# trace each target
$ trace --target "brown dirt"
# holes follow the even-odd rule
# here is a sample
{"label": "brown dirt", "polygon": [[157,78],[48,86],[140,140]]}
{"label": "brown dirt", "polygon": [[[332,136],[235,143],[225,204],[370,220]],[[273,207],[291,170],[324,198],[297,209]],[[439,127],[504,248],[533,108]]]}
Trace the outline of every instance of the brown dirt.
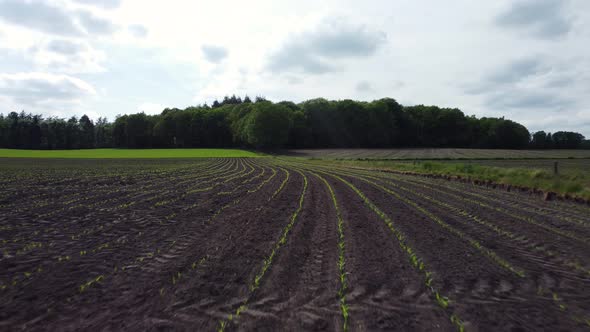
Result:
{"label": "brown dirt", "polygon": [[[198,160],[124,161],[12,161],[0,166],[5,178],[0,181],[0,330],[64,331],[87,330],[216,330],[224,321],[226,330],[298,331],[342,330],[344,321],[338,294],[340,288],[338,218],[328,187],[311,172],[322,175],[333,189],[343,220],[346,284],[345,297],[349,313],[348,328],[352,331],[394,331],[457,330],[457,317],[467,331],[581,331],[590,329],[590,241],[590,207],[559,201],[545,202],[513,188],[502,190],[439,179],[288,163],[271,159],[202,159]],[[388,225],[352,189],[332,175],[340,176],[360,190],[404,234],[406,243],[432,274],[432,289],[426,285],[425,273],[414,266]],[[467,240],[472,238],[483,247],[526,273],[523,278],[503,267]],[[302,170],[308,182],[302,207],[283,243],[279,240],[298,208],[305,180],[297,170]],[[424,210],[456,230],[462,237],[438,225]],[[451,301],[445,309],[436,301],[434,290]],[[366,175],[401,199],[361,179]],[[265,271],[256,290],[250,287],[261,271]],[[262,269],[274,248],[278,248],[266,270]],[[492,224],[496,230],[477,222]]]}

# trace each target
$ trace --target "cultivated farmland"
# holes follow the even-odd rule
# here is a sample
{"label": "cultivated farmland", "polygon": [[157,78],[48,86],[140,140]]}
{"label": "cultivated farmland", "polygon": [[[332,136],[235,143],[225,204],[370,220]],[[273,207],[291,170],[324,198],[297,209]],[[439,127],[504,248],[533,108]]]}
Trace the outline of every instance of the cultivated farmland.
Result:
{"label": "cultivated farmland", "polygon": [[195,330],[200,331],[277,330],[466,330],[471,331],[590,330],[590,206],[571,202],[543,201],[539,197],[446,180],[365,170],[289,158],[217,158],[150,160],[79,160],[1,159],[0,166],[0,330]]}
{"label": "cultivated farmland", "polygon": [[291,156],[300,157],[330,159],[389,159],[404,160],[427,159],[547,159],[570,158],[590,158],[590,150],[517,150],[495,149],[477,149],[455,148],[405,148],[401,149],[300,149],[283,151],[282,153]]}

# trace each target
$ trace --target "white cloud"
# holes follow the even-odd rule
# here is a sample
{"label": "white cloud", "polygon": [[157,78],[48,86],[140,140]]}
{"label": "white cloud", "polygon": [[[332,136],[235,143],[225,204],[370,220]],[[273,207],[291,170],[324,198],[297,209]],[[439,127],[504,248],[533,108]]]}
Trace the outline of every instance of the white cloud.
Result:
{"label": "white cloud", "polygon": [[9,23],[45,32],[66,35],[80,35],[82,32],[71,17],[63,10],[56,6],[43,2],[37,2],[14,0],[5,0],[0,2],[0,19],[4,20]]}
{"label": "white cloud", "polygon": [[[572,70],[571,63],[579,63],[580,67],[590,64],[587,60],[560,59],[550,55],[537,55],[529,57],[516,59],[507,63],[484,75],[479,81],[468,85],[464,88],[467,93],[482,96],[486,107],[500,114],[519,119],[526,124],[540,123],[537,118],[541,114],[547,118],[556,118],[576,116],[576,110],[581,106],[579,96],[582,92],[571,89],[580,86],[585,79],[590,79],[590,74]],[[515,116],[509,116],[512,112]]]}
{"label": "white cloud", "polygon": [[94,6],[105,9],[114,9],[120,6],[121,4],[121,0],[75,0],[73,1],[85,5]]}
{"label": "white cloud", "polygon": [[571,20],[565,14],[565,8],[568,1],[560,0],[517,0],[512,3],[508,9],[501,13],[496,18],[496,22],[499,26],[523,30],[537,37],[545,39],[558,38],[568,33],[571,29]]}
{"label": "white cloud", "polygon": [[372,86],[371,85],[368,81],[363,80],[358,82],[355,87],[356,91],[363,93],[368,92],[373,90]]}
{"label": "white cloud", "polygon": [[354,24],[343,18],[336,19],[325,19],[313,29],[302,33],[288,36],[286,41],[271,55],[267,68],[274,73],[289,72],[295,71],[310,74],[321,74],[339,70],[340,66],[333,63],[339,59],[366,57],[373,55],[381,45],[386,42],[386,33],[370,28],[363,24]]}
{"label": "white cloud", "polygon": [[138,24],[128,25],[128,29],[133,36],[137,38],[143,38],[147,36],[148,34],[148,30],[145,26]]}
{"label": "white cloud", "polygon": [[[351,0],[301,0],[294,2],[263,0],[240,2],[225,0],[202,2],[179,0],[155,1],[133,0],[0,0],[0,72],[5,75],[0,98],[9,107],[26,105],[28,111],[54,114],[58,111],[65,116],[89,113],[109,116],[139,111],[137,107],[158,113],[164,107],[184,107],[229,95],[262,95],[274,100],[301,101],[317,97],[332,99],[350,98],[365,100],[389,96],[403,103],[421,103],[460,108],[466,113],[481,116],[507,116],[535,129],[554,131],[560,126],[577,129],[590,137],[590,126],[585,116],[590,99],[590,58],[587,45],[590,40],[590,2],[583,0],[515,0],[483,1],[459,0],[419,2],[375,0],[369,5]],[[23,73],[44,73],[52,78],[31,78],[14,80]],[[77,78],[94,89],[87,89],[62,77]],[[219,48],[212,52],[207,46]]]}
{"label": "white cloud", "polygon": [[28,53],[32,58],[34,63],[41,69],[46,71],[71,74],[82,73],[99,73],[107,70],[101,65],[105,60],[105,56],[104,52],[96,50],[91,47],[89,43],[77,40],[55,39],[51,39],[45,43],[29,48]]}
{"label": "white cloud", "polygon": [[68,6],[59,5],[46,1],[40,1],[4,0],[0,2],[0,19],[7,23],[48,34],[79,37],[86,35],[98,34],[98,35],[114,33],[117,28],[109,19],[96,15],[92,12],[87,10],[74,10]]}
{"label": "white cloud", "polygon": [[210,62],[217,63],[218,63],[224,60],[228,55],[228,50],[225,48],[221,46],[211,45],[202,45],[201,49],[206,60]]}
{"label": "white cloud", "polygon": [[61,105],[64,103],[72,103],[80,101],[82,98],[95,95],[96,91],[91,85],[84,81],[71,76],[36,72],[28,72],[30,73],[0,74],[0,93],[4,98],[12,101],[14,107],[24,106],[35,107],[50,108],[52,104],[57,105]]}
{"label": "white cloud", "polygon": [[56,53],[66,55],[70,55],[85,51],[87,48],[87,46],[77,42],[68,40],[61,39],[56,39],[50,41],[47,45],[47,50]]}

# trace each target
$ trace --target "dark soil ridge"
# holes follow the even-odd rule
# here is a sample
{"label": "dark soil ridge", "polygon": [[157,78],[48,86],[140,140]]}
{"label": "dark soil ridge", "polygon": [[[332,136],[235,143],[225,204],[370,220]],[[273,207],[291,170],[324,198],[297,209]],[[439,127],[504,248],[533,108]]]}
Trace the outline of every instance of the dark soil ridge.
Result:
{"label": "dark soil ridge", "polygon": [[410,171],[399,171],[386,169],[357,167],[348,167],[351,169],[355,169],[369,171],[374,171],[404,175],[408,175],[439,179],[443,179],[451,181],[456,181],[464,183],[470,183],[474,185],[482,186],[495,189],[499,189],[507,191],[518,191],[541,197],[546,201],[555,200],[573,202],[590,206],[590,199],[586,199],[575,195],[567,194],[562,194],[550,191],[524,186],[501,183],[489,180],[485,180],[475,179],[458,175],[450,175],[414,172]]}
{"label": "dark soil ridge", "polygon": [[[389,184],[400,185],[413,193],[406,192],[403,196],[419,194],[425,194],[435,201],[453,205],[455,209],[463,210],[466,214],[493,221],[502,228],[520,236],[525,235],[529,238],[538,238],[536,243],[551,247],[553,251],[558,251],[567,256],[572,253],[583,252],[586,248],[584,243],[573,241],[566,237],[556,236],[547,228],[540,228],[534,224],[522,223],[522,218],[539,218],[550,228],[571,233],[583,238],[590,234],[587,228],[577,224],[558,219],[557,216],[528,211],[518,210],[517,207],[511,206],[506,203],[488,203],[492,205],[483,208],[476,203],[463,201],[464,194],[449,193],[442,191],[444,182],[440,181],[435,184],[431,182],[401,176],[397,178],[385,177],[375,181],[387,186]],[[368,175],[364,173],[346,172],[350,176],[357,176],[361,178]],[[493,204],[502,204],[503,211],[494,210]],[[437,208],[435,202],[424,207],[425,209]],[[413,200],[419,204],[423,203],[421,196]],[[518,213],[517,217],[513,217],[512,213]],[[476,187],[469,189],[473,191]]]}
{"label": "dark soil ridge", "polygon": [[[150,206],[149,200],[144,201],[139,201],[131,211],[109,211],[102,208],[96,209],[88,208],[88,206],[81,206],[80,208],[73,210],[65,210],[61,213],[56,215],[50,216],[47,220],[50,224],[58,221],[63,224],[66,220],[70,223],[62,226],[61,230],[56,229],[55,231],[62,232],[67,231],[72,227],[78,227],[85,226],[77,224],[76,220],[88,220],[92,218],[107,218],[113,214],[124,215],[133,210],[142,209],[149,210]],[[171,196],[174,191],[178,191],[178,189],[172,190],[176,186],[173,184],[168,184],[168,186],[149,192],[150,197],[156,197],[158,192],[169,191]],[[117,199],[129,200],[134,197],[126,197],[126,192],[118,192],[110,195]],[[41,234],[34,238],[31,237],[22,239],[28,241],[32,241],[44,243],[45,241],[43,238],[44,234]],[[19,217],[34,218],[36,217],[38,209],[33,208],[29,214],[21,215]],[[118,203],[110,201],[109,205],[116,207]],[[35,223],[24,227],[36,227]],[[188,184],[184,184],[181,189],[190,185]],[[93,198],[103,198],[100,196],[96,196]],[[193,195],[199,197],[204,195],[203,194],[199,195]],[[17,247],[25,244],[19,243]],[[206,192],[204,196],[209,195]],[[52,242],[57,241],[54,238]],[[65,234],[69,236],[73,234]]]}
{"label": "dark soil ridge", "polygon": [[[247,306],[228,326],[226,331],[290,331],[341,330],[344,319],[339,307],[338,218],[327,187],[313,173],[321,174],[333,189],[343,221],[346,286],[345,296],[349,311],[349,331],[394,331],[453,330],[452,313],[463,322],[466,331],[538,331],[588,331],[590,306],[588,243],[568,241],[520,219],[538,213],[547,225],[588,239],[590,228],[557,216],[569,212],[587,226],[589,207],[565,202],[546,202],[513,188],[510,193],[462,181],[449,182],[445,177],[407,176],[318,164],[283,163],[270,159],[243,161],[256,169],[245,177],[234,178],[206,192],[201,192],[152,210],[153,201],[140,202],[122,210],[66,210],[45,221],[23,214],[7,215],[8,207],[0,207],[0,240],[13,233],[10,228],[25,223],[33,239],[55,240],[55,248],[36,248],[16,258],[0,258],[0,280],[31,271],[35,274],[20,278],[17,285],[0,290],[0,331],[24,329],[33,331],[126,330],[165,331],[213,330],[247,300]],[[353,190],[330,173],[349,181],[396,224],[410,247],[432,274],[432,285],[450,300],[448,312],[441,308],[424,283],[424,276],[418,272],[386,224]],[[466,240],[442,229],[429,214],[476,240],[512,264],[527,270],[523,279],[487,259]],[[304,184],[300,170],[308,177],[302,211],[254,293],[250,288],[296,208]],[[205,180],[184,181],[209,165],[195,162],[188,171],[160,185],[169,195]],[[138,165],[133,170],[145,180],[126,186],[125,190],[137,188],[148,182],[170,179],[174,172],[156,173],[150,167],[161,169],[167,163]],[[25,168],[21,174],[25,183],[33,183],[38,176],[47,180],[66,173]],[[111,174],[109,169],[98,167],[92,172],[83,170],[67,177],[85,182],[90,176]],[[496,210],[467,199],[470,193],[494,196]],[[472,222],[472,215],[515,234],[509,237]],[[544,213],[525,210],[518,200],[554,210]],[[108,240],[114,240],[113,246],[82,255],[77,252],[93,248]],[[70,185],[70,192],[80,192],[80,198],[94,194],[84,186]],[[48,227],[64,224],[63,232],[43,234]],[[35,203],[36,196],[29,196],[18,202],[19,207]],[[578,259],[583,271],[563,260],[569,256]],[[53,253],[73,256],[66,262],[56,262]],[[59,169],[79,169],[76,164],[54,164]],[[93,231],[80,238],[69,238],[87,228]],[[360,179],[367,173],[379,187]],[[8,249],[28,243],[4,243]],[[533,248],[556,254],[544,257]],[[21,182],[6,187],[22,191]],[[448,205],[439,205],[424,198],[429,197]],[[43,271],[32,271],[42,262]],[[78,286],[91,281],[81,292]],[[270,167],[278,171],[272,178]]]}
{"label": "dark soil ridge", "polygon": [[[96,311],[96,305],[99,299],[105,300],[99,294],[105,296],[103,287],[107,287],[107,285],[113,285],[112,279],[120,280],[122,276],[118,274],[104,274],[108,277],[102,282],[100,287],[96,287],[85,292],[86,295],[93,294],[94,296],[90,303],[82,297],[78,298],[78,296],[72,295],[72,303],[69,302],[60,304],[60,309],[55,312],[62,312],[62,316],[50,315],[48,318],[56,319],[56,321],[50,320],[46,321],[43,315],[39,317],[39,321],[29,319],[30,325],[26,327],[35,330],[46,330],[46,325],[42,328],[42,324],[55,324],[54,328],[48,330],[76,330],[83,326],[92,320],[82,318],[85,314],[89,315],[92,314],[94,323],[102,321],[102,324],[106,324],[106,320],[112,313],[112,309],[104,309],[100,311]],[[168,236],[159,236],[160,240],[171,237],[174,238],[174,234],[183,234],[192,238],[193,234],[197,236],[201,236],[198,229],[202,227],[200,222],[193,222],[189,224],[185,222],[176,226]],[[208,215],[206,211],[212,212],[218,207],[232,201],[232,196],[221,196],[219,198],[207,200],[206,206],[201,207],[201,212],[199,213],[200,219],[204,218]],[[148,278],[156,275],[148,270],[149,273],[140,273],[136,279],[132,282],[122,283],[115,283],[114,285],[122,288],[114,290],[111,287],[112,295],[128,294],[129,285],[136,284],[142,280],[155,280]],[[139,252],[131,247],[126,251],[121,253],[121,258],[129,264],[133,265],[133,262],[123,258],[130,256],[133,257]],[[169,264],[170,256],[176,257],[177,255],[167,251],[161,258],[157,258]],[[243,187],[240,192],[233,195],[235,197],[244,196],[249,187]],[[188,244],[197,243],[205,243],[205,241],[195,241],[189,239],[183,250],[192,247]],[[63,315],[65,308],[63,305],[67,305],[68,310],[73,310],[78,314]],[[260,194],[269,195],[269,191],[274,184],[270,183],[271,187],[259,192]],[[131,320],[127,311],[126,317],[119,320],[126,323]],[[100,304],[103,308],[111,308],[113,305],[105,304],[103,300]],[[149,298],[150,304],[159,303],[156,295],[154,303],[154,298]],[[225,185],[225,187],[231,187],[232,183],[236,184],[240,182],[234,181]],[[119,312],[126,312],[128,303],[120,307],[125,308]],[[182,218],[183,220],[191,219],[191,215],[187,215]],[[275,178],[274,186],[278,186],[279,179]],[[137,305],[141,304],[143,300],[140,299],[137,303]],[[161,241],[147,241],[153,243],[162,242]],[[66,320],[68,319],[78,320],[75,322]],[[92,269],[100,269],[103,267],[99,266]],[[162,272],[166,271],[170,272],[169,269],[163,269]],[[136,292],[132,294],[142,294],[143,292]],[[127,296],[126,299],[130,300],[132,296]],[[144,302],[141,307],[147,307]],[[252,187],[258,183],[251,183]],[[117,330],[123,329],[120,325]],[[193,230],[185,229],[185,226]],[[157,289],[153,293],[157,294]],[[97,313],[100,317],[96,318]],[[139,250],[140,253],[145,250]],[[147,283],[139,283],[144,285]],[[148,281],[147,285],[151,284]]]}
{"label": "dark soil ridge", "polygon": [[[444,310],[437,306],[431,297],[420,272],[414,269],[389,228],[378,216],[366,206],[357,194],[329,173],[325,173],[325,178],[333,187],[338,200],[341,204],[343,218],[345,222],[345,254],[349,287],[347,297],[351,315],[350,324],[352,330],[369,331],[382,330],[386,331],[395,330],[425,331],[430,330],[453,330],[452,324]],[[366,195],[370,195],[369,191],[361,190]],[[374,189],[370,189],[371,193],[379,193]]]}
{"label": "dark soil ridge", "polygon": [[337,306],[338,272],[336,264],[337,259],[336,216],[321,182],[311,174],[306,174],[309,184],[301,214],[292,229],[284,246],[280,251],[256,293],[254,293],[247,310],[242,314],[239,324],[235,329],[248,331],[261,330],[287,331],[316,330],[338,330],[341,325],[341,315]]}
{"label": "dark soil ridge", "polygon": [[[461,206],[472,205],[474,200],[484,202],[488,206],[482,207],[490,210],[486,213],[500,213],[500,217],[513,217],[513,214],[517,214],[519,220],[531,218],[540,219],[550,223],[547,225],[560,230],[564,230],[579,235],[580,232],[586,234],[590,225],[587,220],[588,210],[575,212],[569,211],[573,207],[585,208],[585,206],[579,205],[569,205],[567,210],[553,208],[545,210],[538,210],[539,203],[536,198],[522,195],[522,193],[516,191],[510,192],[514,197],[506,197],[506,194],[487,187],[477,187],[459,182],[451,184],[444,180],[429,180],[417,177],[407,176],[389,173],[383,173],[383,175],[371,174],[382,181],[386,179],[390,181],[405,183],[414,187],[425,187],[418,190],[420,191],[424,189],[436,191],[437,198],[441,198],[440,193],[445,197],[449,196],[453,197],[460,196],[462,201]],[[354,174],[360,176],[372,176],[365,172],[358,172],[350,171],[345,173]],[[494,206],[501,205],[502,211],[498,211],[494,210]],[[476,210],[482,208],[476,202]],[[521,204],[527,204],[526,208],[522,208]],[[464,199],[470,201],[470,204],[462,200]],[[567,218],[562,217],[567,213]],[[472,212],[477,214],[477,210]]]}
{"label": "dark soil ridge", "polygon": [[[465,241],[446,232],[441,232],[439,227],[417,211],[380,190],[349,175],[343,175],[362,191],[378,206],[398,223],[398,227],[404,231],[408,237],[408,241],[426,262],[438,277],[434,281],[441,289],[457,298],[455,304],[462,319],[466,319],[468,329],[474,328],[490,327],[494,330],[518,330],[525,327],[532,327],[531,323],[520,321],[519,317],[532,318],[537,330],[544,326],[551,326],[557,330],[560,326],[566,330],[575,330],[579,327],[573,322],[560,315],[548,298],[535,298],[536,286],[547,287],[542,278],[520,278],[496,265],[492,261],[483,259],[483,256]],[[444,245],[445,255],[441,255],[433,248]],[[485,307],[477,309],[472,306],[476,302],[486,303]],[[488,234],[487,237],[493,242],[499,242],[496,235]],[[415,221],[426,221],[419,227],[415,227]],[[505,254],[512,261],[508,250]],[[481,289],[479,283],[485,284]],[[550,282],[555,282],[552,277]]]}

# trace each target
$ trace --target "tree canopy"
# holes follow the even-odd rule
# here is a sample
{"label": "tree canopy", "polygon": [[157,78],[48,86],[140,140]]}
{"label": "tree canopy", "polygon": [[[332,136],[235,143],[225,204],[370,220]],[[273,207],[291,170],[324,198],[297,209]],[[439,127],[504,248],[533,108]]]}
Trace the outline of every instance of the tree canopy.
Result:
{"label": "tree canopy", "polygon": [[52,117],[48,118],[23,112],[11,112],[5,116],[0,113],[0,147],[31,149],[77,149],[102,147],[149,148],[245,147],[266,149],[297,148],[372,148],[407,147],[505,148],[512,149],[532,148],[545,149],[552,148],[565,149],[586,148],[590,145],[583,135],[573,132],[559,131],[552,134],[541,131],[531,134],[523,125],[504,118],[466,116],[460,109],[420,105],[404,107],[391,98],[384,98],[370,102],[347,100],[332,101],[321,98],[309,100],[298,104],[287,101],[274,103],[258,95],[253,102],[247,95],[243,99],[234,95],[215,102],[210,106],[206,105],[192,106],[185,109],[167,108],[157,115],[138,113],[119,116],[112,123],[101,117],[94,123],[86,114],[80,118],[63,119]]}

